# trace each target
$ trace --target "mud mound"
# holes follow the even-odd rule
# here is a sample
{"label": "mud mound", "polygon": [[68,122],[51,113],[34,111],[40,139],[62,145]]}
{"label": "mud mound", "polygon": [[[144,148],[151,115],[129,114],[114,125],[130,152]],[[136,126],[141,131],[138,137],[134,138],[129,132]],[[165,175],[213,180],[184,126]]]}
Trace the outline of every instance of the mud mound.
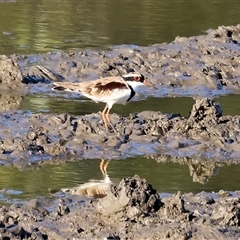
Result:
{"label": "mud mound", "polygon": [[223,111],[221,105],[218,103],[210,99],[206,98],[205,99],[197,100],[196,99],[196,103],[193,106],[189,119],[191,121],[193,118],[195,122],[203,121],[201,120],[205,119],[206,117],[208,122],[211,119],[216,119],[222,116]]}
{"label": "mud mound", "polygon": [[18,64],[16,60],[11,59],[4,55],[0,55],[0,82],[1,90],[6,90],[15,89],[16,91],[16,88],[23,87],[24,84],[22,83],[23,77],[22,73]]}
{"label": "mud mound", "polygon": [[218,205],[214,207],[212,215],[212,218],[216,224],[223,226],[227,225],[228,226],[240,226],[240,199],[231,199],[229,200],[223,200],[221,205]]}
{"label": "mud mound", "polygon": [[215,39],[219,41],[230,43],[238,44],[240,41],[240,34],[239,36],[240,30],[240,24],[236,25],[238,26],[227,26],[229,27],[224,26],[220,26],[215,30],[213,30],[209,31],[209,35],[213,37]]}
{"label": "mud mound", "polygon": [[130,178],[124,178],[117,187],[113,186],[105,198],[99,200],[96,206],[97,211],[103,215],[115,215],[116,218],[120,214],[121,216],[124,215],[128,218],[132,218],[143,214],[144,215],[155,212],[160,208],[162,204],[158,194],[155,189],[153,189],[151,185],[147,183],[145,179],[141,179],[137,176]]}
{"label": "mud mound", "polygon": [[62,76],[50,71],[50,70],[45,67],[44,67],[40,65],[32,65],[29,70],[27,75],[25,77],[24,75],[23,82],[26,84],[30,84],[30,83],[34,84],[39,83],[48,83],[51,81],[49,80],[55,81],[59,81],[63,80],[63,78]]}
{"label": "mud mound", "polygon": [[[193,128],[196,133],[199,131],[208,131],[208,129],[215,126],[215,127],[220,123],[221,123],[220,117],[221,117],[223,112],[222,108],[220,104],[208,98],[205,98],[200,100],[196,100],[196,102],[193,106],[191,111],[190,116],[187,121],[185,129],[188,130]],[[211,134],[211,131],[209,131],[209,134]]]}

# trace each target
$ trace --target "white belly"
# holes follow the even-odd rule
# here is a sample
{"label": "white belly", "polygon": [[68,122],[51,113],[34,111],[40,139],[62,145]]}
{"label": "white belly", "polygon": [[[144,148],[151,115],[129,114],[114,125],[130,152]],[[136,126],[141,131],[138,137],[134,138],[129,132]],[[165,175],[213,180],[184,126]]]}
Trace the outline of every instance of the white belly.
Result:
{"label": "white belly", "polygon": [[91,99],[96,102],[103,102],[107,104],[110,109],[115,103],[121,104],[125,104],[129,98],[131,94],[131,90],[129,89],[116,89],[106,92],[102,92],[105,94],[101,94],[101,92],[99,94],[95,96],[91,95],[93,96],[85,95],[85,96]]}

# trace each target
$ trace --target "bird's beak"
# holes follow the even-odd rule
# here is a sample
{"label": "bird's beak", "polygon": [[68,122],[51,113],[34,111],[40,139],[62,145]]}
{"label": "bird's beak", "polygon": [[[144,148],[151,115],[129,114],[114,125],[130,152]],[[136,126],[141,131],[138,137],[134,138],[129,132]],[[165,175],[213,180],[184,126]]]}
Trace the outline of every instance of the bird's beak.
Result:
{"label": "bird's beak", "polygon": [[148,86],[149,87],[153,87],[153,84],[152,83],[148,81],[144,81],[144,85]]}

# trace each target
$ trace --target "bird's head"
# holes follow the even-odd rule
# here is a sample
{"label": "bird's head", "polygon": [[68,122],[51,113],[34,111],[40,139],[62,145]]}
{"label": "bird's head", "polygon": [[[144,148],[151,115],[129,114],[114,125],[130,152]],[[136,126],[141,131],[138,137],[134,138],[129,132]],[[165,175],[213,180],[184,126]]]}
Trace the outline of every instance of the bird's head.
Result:
{"label": "bird's head", "polygon": [[138,73],[130,73],[126,74],[122,76],[124,80],[130,84],[131,85],[138,86],[142,85],[151,86],[151,84],[145,80],[145,78],[142,74]]}

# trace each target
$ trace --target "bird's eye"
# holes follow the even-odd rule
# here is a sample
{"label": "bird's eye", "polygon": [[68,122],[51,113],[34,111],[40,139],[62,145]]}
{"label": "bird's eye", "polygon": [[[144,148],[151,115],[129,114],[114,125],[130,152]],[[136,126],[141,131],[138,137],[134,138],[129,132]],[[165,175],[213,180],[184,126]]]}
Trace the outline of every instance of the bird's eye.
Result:
{"label": "bird's eye", "polygon": [[135,76],[134,79],[136,81],[140,81],[141,79],[141,77],[139,76]]}

